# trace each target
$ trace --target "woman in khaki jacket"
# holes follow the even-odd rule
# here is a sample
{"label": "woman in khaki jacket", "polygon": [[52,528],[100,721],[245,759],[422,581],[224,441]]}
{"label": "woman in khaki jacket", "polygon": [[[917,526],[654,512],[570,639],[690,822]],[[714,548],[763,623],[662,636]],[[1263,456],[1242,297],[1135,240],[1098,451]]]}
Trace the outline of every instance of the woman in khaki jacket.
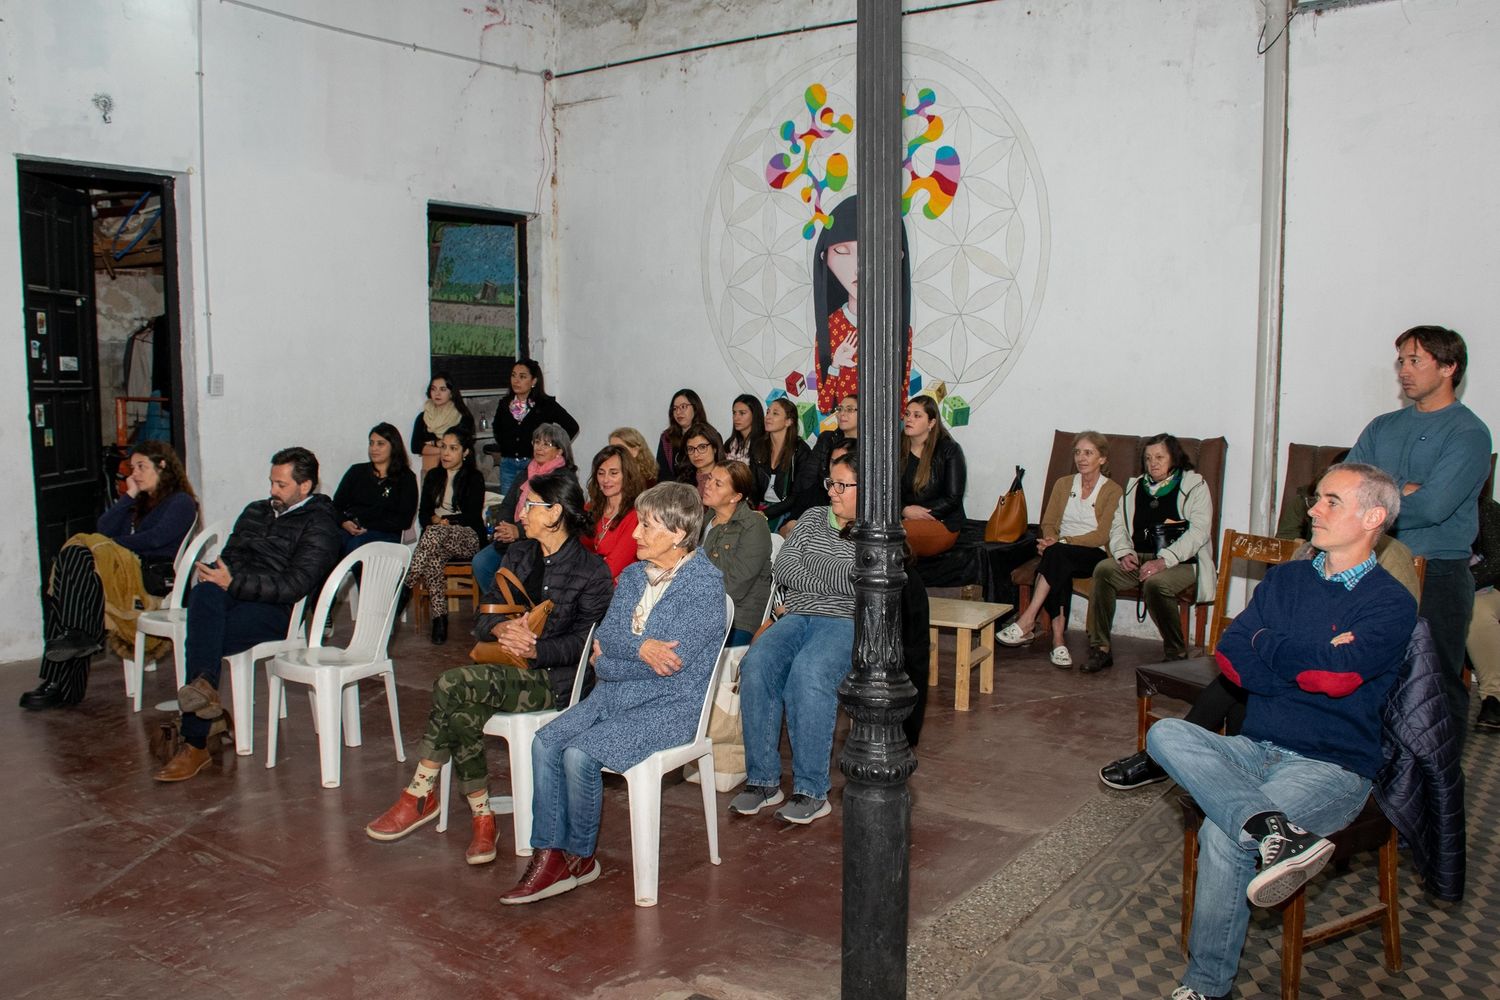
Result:
{"label": "woman in khaki jacket", "polygon": [[1071,580],[1090,575],[1098,562],[1105,558],[1110,527],[1123,492],[1121,487],[1107,476],[1109,444],[1105,435],[1087,430],[1075,438],[1073,452],[1076,474],[1059,478],[1053,485],[1040,524],[1042,536],[1036,545],[1041,558],[1030,603],[1015,620],[998,634],[999,641],[1006,646],[1020,646],[1032,642],[1039,634],[1035,624],[1039,614],[1044,611],[1051,615],[1052,638],[1051,663],[1061,668],[1072,667],[1072,659],[1063,639],[1072,595]]}

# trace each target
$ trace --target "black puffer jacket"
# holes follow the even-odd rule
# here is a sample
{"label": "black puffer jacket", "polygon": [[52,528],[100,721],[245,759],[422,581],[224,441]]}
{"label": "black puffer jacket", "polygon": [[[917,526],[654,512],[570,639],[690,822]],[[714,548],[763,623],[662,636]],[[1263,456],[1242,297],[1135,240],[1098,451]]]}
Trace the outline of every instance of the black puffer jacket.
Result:
{"label": "black puffer jacket", "polygon": [[244,509],[220,555],[232,575],[229,592],[236,600],[289,605],[305,597],[314,596],[342,555],[342,532],[331,500],[324,494],[314,494],[303,504],[277,518],[268,499],[255,501]]}
{"label": "black puffer jacket", "polygon": [[950,437],[946,437],[936,446],[931,463],[929,480],[925,488],[919,491],[915,487],[916,470],[920,460],[917,456],[908,454],[905,459],[901,479],[901,506],[915,505],[928,508],[934,518],[942,523],[950,531],[957,532],[962,529],[965,518],[963,502],[967,476],[965,458],[961,447]]}
{"label": "black puffer jacket", "polygon": [[545,423],[556,423],[572,438],[576,438],[580,425],[554,397],[533,392],[531,399],[532,405],[521,421],[515,421],[509,409],[510,395],[502,396],[497,403],[492,425],[495,442],[484,447],[486,453],[505,457],[530,459],[532,455],[532,436],[537,427]]}
{"label": "black puffer jacket", "polygon": [[1389,694],[1382,716],[1382,751],[1385,761],[1376,777],[1374,793],[1380,807],[1412,850],[1414,863],[1432,895],[1451,902],[1463,898],[1466,864],[1464,778],[1460,763],[1460,736],[1448,707],[1428,623],[1420,618],[1408,647],[1400,679]]}
{"label": "black puffer jacket", "polygon": [[[510,569],[524,585],[530,598],[539,603],[550,598],[555,605],[538,640],[534,668],[547,670],[548,683],[558,708],[567,708],[576,671],[588,631],[604,617],[613,594],[614,581],[606,563],[575,539],[570,539],[550,557],[543,555],[539,541],[525,538],[509,545],[502,560],[502,568]],[[493,616],[485,615],[475,627],[474,636],[481,641],[492,641]],[[493,587],[485,591],[485,603],[500,603],[501,595]]]}

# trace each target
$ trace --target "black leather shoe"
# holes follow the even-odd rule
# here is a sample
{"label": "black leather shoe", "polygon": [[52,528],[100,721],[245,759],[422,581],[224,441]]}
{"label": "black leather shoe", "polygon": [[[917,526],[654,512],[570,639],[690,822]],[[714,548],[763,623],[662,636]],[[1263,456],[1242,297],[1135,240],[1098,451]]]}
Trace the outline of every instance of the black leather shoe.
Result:
{"label": "black leather shoe", "polygon": [[1114,661],[1108,649],[1092,648],[1086,661],[1080,668],[1081,673],[1094,673],[1099,672],[1112,666]]}
{"label": "black leather shoe", "polygon": [[35,711],[40,711],[64,706],[67,702],[63,696],[61,688],[56,682],[44,681],[36,688],[23,694],[19,701],[19,705],[24,709]]}
{"label": "black leather shoe", "polygon": [[439,645],[446,643],[448,635],[448,615],[433,616],[432,622],[431,637],[432,644]]}
{"label": "black leather shoe", "polygon": [[1485,697],[1482,702],[1475,725],[1477,730],[1495,731],[1500,732],[1500,698],[1492,697]]}
{"label": "black leather shoe", "polygon": [[1166,780],[1168,776],[1164,770],[1151,759],[1147,752],[1142,751],[1104,766],[1099,772],[1101,781],[1109,787],[1120,790],[1131,790]]}
{"label": "black leather shoe", "polygon": [[88,634],[80,630],[69,630],[62,635],[48,642],[44,655],[47,660],[53,662],[63,662],[80,657],[91,656],[104,650],[102,638]]}

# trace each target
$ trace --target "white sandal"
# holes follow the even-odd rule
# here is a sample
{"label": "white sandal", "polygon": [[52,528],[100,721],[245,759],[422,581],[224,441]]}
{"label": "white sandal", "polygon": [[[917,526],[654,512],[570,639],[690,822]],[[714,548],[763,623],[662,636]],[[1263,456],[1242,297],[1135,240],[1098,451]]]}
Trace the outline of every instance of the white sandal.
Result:
{"label": "white sandal", "polygon": [[1013,622],[1003,628],[997,635],[998,641],[1003,645],[1010,647],[1017,647],[1029,644],[1036,638],[1039,633],[1035,628],[1029,633],[1023,632],[1017,623]]}
{"label": "white sandal", "polygon": [[1050,654],[1050,660],[1053,665],[1062,668],[1070,668],[1073,664],[1071,656],[1067,647],[1061,645],[1053,648]]}

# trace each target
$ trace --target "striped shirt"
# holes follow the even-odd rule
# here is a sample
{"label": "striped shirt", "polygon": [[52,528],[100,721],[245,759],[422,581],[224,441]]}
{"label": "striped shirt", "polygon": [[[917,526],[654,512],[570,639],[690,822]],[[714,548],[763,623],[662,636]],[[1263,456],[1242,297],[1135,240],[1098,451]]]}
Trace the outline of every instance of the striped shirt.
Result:
{"label": "striped shirt", "polygon": [[854,610],[854,590],[853,577],[855,546],[851,539],[841,538],[831,523],[829,506],[810,508],[799,518],[793,531],[777,558],[773,569],[775,581],[782,591],[782,603],[789,613],[852,618]]}

